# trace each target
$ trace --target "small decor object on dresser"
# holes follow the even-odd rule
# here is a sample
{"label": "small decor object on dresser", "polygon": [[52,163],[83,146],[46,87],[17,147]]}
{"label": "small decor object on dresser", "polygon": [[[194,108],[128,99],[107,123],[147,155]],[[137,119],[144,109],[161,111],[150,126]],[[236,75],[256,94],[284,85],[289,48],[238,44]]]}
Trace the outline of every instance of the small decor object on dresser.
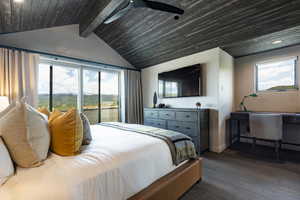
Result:
{"label": "small decor object on dresser", "polygon": [[164,104],[160,104],[159,103],[158,108],[166,108],[166,105]]}
{"label": "small decor object on dresser", "polygon": [[200,109],[201,108],[201,104],[202,103],[198,102],[196,104],[197,109]]}
{"label": "small decor object on dresser", "polygon": [[158,93],[154,92],[153,101],[153,108],[156,108],[157,101],[158,99],[157,98],[157,94]]}

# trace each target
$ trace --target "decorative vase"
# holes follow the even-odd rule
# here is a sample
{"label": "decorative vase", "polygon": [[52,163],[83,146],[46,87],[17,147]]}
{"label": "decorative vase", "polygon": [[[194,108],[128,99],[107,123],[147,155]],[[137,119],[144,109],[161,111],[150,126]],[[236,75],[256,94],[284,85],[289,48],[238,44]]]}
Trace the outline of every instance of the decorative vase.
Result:
{"label": "decorative vase", "polygon": [[196,104],[197,109],[200,109],[201,108],[201,104],[202,103],[198,102]]}
{"label": "decorative vase", "polygon": [[156,108],[157,100],[158,100],[157,97],[157,93],[155,91],[153,98],[153,108]]}

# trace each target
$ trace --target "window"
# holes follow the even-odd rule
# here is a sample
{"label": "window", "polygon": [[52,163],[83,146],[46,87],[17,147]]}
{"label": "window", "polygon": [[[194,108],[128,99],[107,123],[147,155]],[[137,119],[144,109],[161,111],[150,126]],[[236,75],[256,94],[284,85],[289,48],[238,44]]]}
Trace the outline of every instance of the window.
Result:
{"label": "window", "polygon": [[66,111],[71,108],[77,108],[81,110],[85,113],[92,124],[101,122],[120,121],[120,90],[119,86],[120,74],[118,71],[112,71],[86,67],[72,64],[69,67],[67,63],[62,65],[53,61],[47,61],[39,65],[39,107],[46,107],[52,111],[55,109]]}
{"label": "window", "polygon": [[289,58],[291,59],[280,60],[282,61],[268,62],[260,63],[256,65],[256,89],[258,92],[261,91],[284,91],[293,89],[297,89],[297,78],[296,71],[297,58]]}
{"label": "window", "polygon": [[77,108],[77,101],[79,93],[78,76],[78,69],[74,68],[58,66],[54,66],[53,69],[53,93],[52,97],[53,105],[53,109],[57,109],[62,111],[66,111],[71,108]]}
{"label": "window", "polygon": [[101,72],[101,122],[119,121],[119,114],[120,116],[119,109],[119,97],[120,99],[119,92],[119,77],[118,73],[114,72],[103,72],[105,71]]}
{"label": "window", "polygon": [[100,97],[99,95],[101,91],[99,89],[99,73],[98,71],[90,70],[83,70],[83,111],[84,113],[88,118],[91,124],[99,123],[100,113],[100,106],[101,108],[100,101]]}

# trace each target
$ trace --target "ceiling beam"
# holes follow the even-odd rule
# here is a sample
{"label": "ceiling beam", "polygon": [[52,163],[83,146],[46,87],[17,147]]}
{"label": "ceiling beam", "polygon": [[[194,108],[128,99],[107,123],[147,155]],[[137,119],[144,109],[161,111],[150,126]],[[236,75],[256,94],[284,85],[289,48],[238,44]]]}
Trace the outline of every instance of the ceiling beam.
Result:
{"label": "ceiling beam", "polygon": [[102,0],[97,2],[95,5],[92,5],[92,10],[89,10],[89,11],[81,21],[79,29],[81,38],[82,37],[88,37],[97,27],[103,23],[106,18],[110,16],[113,12],[114,11],[121,6],[124,1],[120,0]]}

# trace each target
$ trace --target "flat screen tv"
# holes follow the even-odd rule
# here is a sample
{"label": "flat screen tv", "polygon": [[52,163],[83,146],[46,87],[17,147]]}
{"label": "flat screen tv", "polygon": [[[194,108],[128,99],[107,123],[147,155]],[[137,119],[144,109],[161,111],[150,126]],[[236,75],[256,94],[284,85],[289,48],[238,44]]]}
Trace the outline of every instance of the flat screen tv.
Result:
{"label": "flat screen tv", "polygon": [[190,66],[171,71],[161,73],[158,75],[159,85],[159,97],[162,98],[168,98],[189,97],[202,96],[202,73],[201,66],[202,65],[198,64],[196,65]]}

